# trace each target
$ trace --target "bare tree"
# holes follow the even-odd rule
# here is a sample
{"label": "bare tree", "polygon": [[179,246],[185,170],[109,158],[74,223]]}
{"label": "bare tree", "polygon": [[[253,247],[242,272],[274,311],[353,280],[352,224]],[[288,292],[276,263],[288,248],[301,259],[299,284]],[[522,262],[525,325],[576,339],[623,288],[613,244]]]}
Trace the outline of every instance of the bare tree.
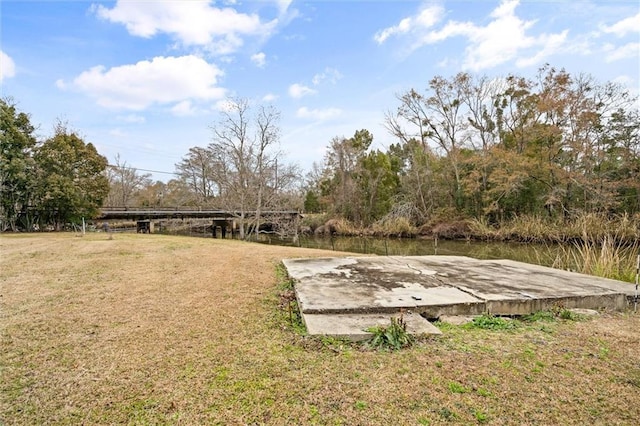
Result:
{"label": "bare tree", "polygon": [[115,157],[115,165],[111,165],[107,170],[107,176],[109,181],[110,187],[109,195],[106,199],[106,204],[110,206],[117,206],[126,207],[130,206],[136,193],[143,188],[151,185],[151,174],[139,174],[136,169],[127,165],[126,161],[122,161],[118,153]]}
{"label": "bare tree", "polygon": [[428,151],[430,143],[435,145],[436,149],[443,152],[450,165],[454,175],[453,187],[450,194],[455,205],[459,208],[462,194],[461,160],[460,155],[461,149],[465,144],[468,136],[465,132],[469,125],[465,118],[463,100],[465,96],[464,91],[471,76],[465,73],[460,73],[450,80],[437,76],[430,80],[428,94],[424,96],[412,89],[408,92],[398,97],[400,104],[395,115],[388,112],[386,119],[386,126],[390,133],[399,138],[402,142],[407,143],[412,139],[420,141],[424,150]]}
{"label": "bare tree", "polygon": [[[260,107],[256,115],[252,117],[249,102],[245,99],[229,99],[225,110],[220,113],[220,119],[212,126],[213,142],[207,147],[215,160],[221,190],[218,200],[227,210],[237,211],[240,222],[240,238],[245,238],[245,226],[251,218],[257,234],[259,226],[259,220],[265,205],[278,191],[278,186],[281,182],[282,176],[278,176],[278,156],[277,145],[279,141],[280,130],[278,124],[281,114],[272,107]],[[249,212],[256,212],[252,218],[247,217]]]}
{"label": "bare tree", "polygon": [[177,175],[189,186],[196,196],[198,205],[207,204],[217,192],[220,193],[220,179],[214,153],[205,148],[199,147],[192,147],[184,158],[176,166]]}

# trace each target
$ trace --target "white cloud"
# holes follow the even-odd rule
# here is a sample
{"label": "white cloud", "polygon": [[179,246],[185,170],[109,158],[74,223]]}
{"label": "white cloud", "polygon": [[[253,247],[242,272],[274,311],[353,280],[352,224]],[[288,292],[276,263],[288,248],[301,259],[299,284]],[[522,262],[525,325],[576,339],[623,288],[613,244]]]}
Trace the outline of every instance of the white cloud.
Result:
{"label": "white cloud", "polygon": [[111,22],[125,25],[129,33],[135,36],[150,38],[160,33],[166,33],[173,37],[180,43],[186,46],[205,46],[214,54],[228,54],[235,51],[243,45],[243,37],[248,36],[267,37],[272,34],[278,23],[277,18],[267,22],[263,22],[259,15],[241,13],[230,7],[220,8],[214,7],[211,1],[167,1],[151,2],[125,1],[119,0],[112,9],[100,5],[91,7],[93,11],[101,18]]}
{"label": "white cloud", "polygon": [[0,50],[0,83],[6,78],[11,78],[15,76],[15,64],[12,58],[4,52],[5,51]]}
{"label": "white cloud", "polygon": [[612,80],[612,82],[623,85],[628,86],[632,84],[634,80],[630,77],[626,75],[620,75]]}
{"label": "white cloud", "polygon": [[118,138],[123,138],[127,136],[127,133],[123,131],[119,128],[115,128],[108,131],[109,135]]}
{"label": "white cloud", "polygon": [[535,54],[528,57],[523,57],[516,60],[516,65],[519,67],[527,67],[542,63],[548,57],[561,50],[565,43],[568,35],[568,29],[559,34],[544,35],[540,37],[542,48]]}
{"label": "white cloud", "polygon": [[267,93],[262,99],[263,102],[268,102],[266,103],[272,102],[278,99],[278,96],[274,94],[270,93]]}
{"label": "white cloud", "polygon": [[292,0],[276,0],[276,3],[280,12],[281,13],[285,13],[288,9],[292,2]]}
{"label": "white cloud", "polygon": [[523,21],[515,15],[515,8],[519,2],[513,1],[504,1],[490,16],[496,18],[484,27],[470,27],[469,41],[470,43],[466,49],[466,58],[462,66],[476,71],[494,66],[516,58],[520,51],[534,46],[539,43],[535,38],[527,35],[526,31],[532,27],[535,22],[529,21]]}
{"label": "white cloud", "polygon": [[116,117],[117,120],[128,123],[139,124],[145,123],[146,119],[142,116],[137,114],[127,114],[129,115],[120,116]]}
{"label": "white cloud", "polygon": [[150,61],[141,61],[135,64],[115,67],[107,70],[102,66],[97,66],[85,71],[73,80],[72,86],[91,97],[96,98],[98,104],[104,107],[137,110],[142,110],[153,104],[168,104],[177,103],[187,100],[210,100],[223,98],[225,94],[225,90],[217,86],[217,80],[224,73],[215,66],[196,56],[190,55],[181,57],[157,57]]}
{"label": "white cloud", "polygon": [[482,27],[470,22],[447,21],[440,29],[435,27],[444,12],[433,5],[413,17],[406,18],[397,25],[378,32],[374,38],[380,43],[395,35],[412,37],[413,42],[409,43],[411,52],[425,45],[439,43],[456,36],[467,38],[468,42],[462,64],[463,68],[477,71],[493,67],[509,61],[516,61],[516,66],[528,66],[540,62],[564,48],[568,32],[567,30],[554,34],[528,35],[536,21],[526,21],[516,16],[515,10],[520,0],[503,0],[501,4],[490,13],[492,20]]}
{"label": "white cloud", "polygon": [[171,112],[176,116],[186,116],[195,115],[197,111],[192,104],[191,100],[185,100],[180,102],[171,108]]}
{"label": "white cloud", "polygon": [[317,86],[318,85],[325,81],[327,81],[335,85],[339,79],[340,80],[343,76],[338,70],[333,68],[327,67],[324,72],[316,74],[312,79],[312,83]]}
{"label": "white cloud", "polygon": [[263,68],[266,64],[266,55],[262,51],[251,56],[251,60],[254,64],[260,68]]}
{"label": "white cloud", "polygon": [[632,42],[624,45],[620,47],[615,47],[609,44],[605,46],[605,51],[608,51],[605,57],[605,62],[612,62],[623,59],[628,58],[637,58],[640,51],[640,43],[636,42]]}
{"label": "white cloud", "polygon": [[377,43],[382,44],[390,37],[394,35],[411,33],[416,31],[430,28],[440,21],[444,13],[443,7],[439,5],[429,5],[423,9],[415,16],[402,19],[397,25],[383,29],[374,35],[374,39]]}
{"label": "white cloud", "polygon": [[451,60],[449,58],[445,58],[437,62],[437,67],[442,68],[444,68],[450,65],[451,64]]}
{"label": "white cloud", "polygon": [[296,113],[296,117],[305,119],[309,119],[317,121],[323,121],[331,119],[341,115],[343,110],[337,108],[317,109],[313,109],[311,110],[306,107],[300,107]]}
{"label": "white cloud", "polygon": [[300,98],[307,95],[312,95],[317,93],[317,91],[301,84],[295,83],[290,86],[288,90],[289,95],[294,98]]}
{"label": "white cloud", "polygon": [[602,26],[601,28],[603,32],[607,33],[611,33],[619,37],[622,37],[629,33],[636,33],[640,32],[640,12],[634,16],[629,17],[622,20],[610,26]]}

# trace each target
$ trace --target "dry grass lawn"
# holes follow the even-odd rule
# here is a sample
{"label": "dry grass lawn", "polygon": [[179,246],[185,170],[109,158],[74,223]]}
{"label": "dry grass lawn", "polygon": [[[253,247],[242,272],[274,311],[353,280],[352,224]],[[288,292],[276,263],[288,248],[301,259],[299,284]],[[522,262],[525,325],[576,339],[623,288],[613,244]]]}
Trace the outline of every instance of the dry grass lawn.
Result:
{"label": "dry grass lawn", "polygon": [[512,425],[535,424],[638,424],[640,417],[640,314],[606,313],[596,320],[533,322],[514,330],[490,331],[447,326],[442,337],[421,339],[413,348],[396,352],[375,351],[331,340],[322,341],[297,334],[287,322],[288,315],[279,309],[277,264],[282,258],[336,255],[331,252],[208,239],[151,235],[117,235],[110,241],[103,233],[77,237],[72,234],[4,235],[0,238],[1,377],[0,424],[177,424],[271,424],[420,425],[449,423]]}

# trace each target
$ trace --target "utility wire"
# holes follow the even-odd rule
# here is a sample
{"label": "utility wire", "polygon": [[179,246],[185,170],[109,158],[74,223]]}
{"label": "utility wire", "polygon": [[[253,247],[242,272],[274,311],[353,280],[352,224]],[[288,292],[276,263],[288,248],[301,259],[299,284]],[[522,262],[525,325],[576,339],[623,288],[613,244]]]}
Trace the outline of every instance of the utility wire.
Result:
{"label": "utility wire", "polygon": [[175,172],[160,171],[154,170],[144,169],[135,167],[127,166],[120,166],[108,164],[108,168],[109,167],[116,169],[126,169],[130,170],[148,172],[152,173],[165,174],[179,176],[179,174]]}

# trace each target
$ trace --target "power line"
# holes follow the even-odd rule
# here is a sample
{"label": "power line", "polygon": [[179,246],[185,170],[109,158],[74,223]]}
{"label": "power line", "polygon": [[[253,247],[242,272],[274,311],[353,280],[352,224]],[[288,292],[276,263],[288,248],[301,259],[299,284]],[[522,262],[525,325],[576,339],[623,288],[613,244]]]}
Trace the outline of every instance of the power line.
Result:
{"label": "power line", "polygon": [[127,166],[120,166],[108,164],[108,168],[109,167],[116,169],[125,169],[137,171],[148,172],[152,173],[165,174],[179,176],[179,174],[175,172],[160,171],[154,170],[144,169],[135,167]]}

